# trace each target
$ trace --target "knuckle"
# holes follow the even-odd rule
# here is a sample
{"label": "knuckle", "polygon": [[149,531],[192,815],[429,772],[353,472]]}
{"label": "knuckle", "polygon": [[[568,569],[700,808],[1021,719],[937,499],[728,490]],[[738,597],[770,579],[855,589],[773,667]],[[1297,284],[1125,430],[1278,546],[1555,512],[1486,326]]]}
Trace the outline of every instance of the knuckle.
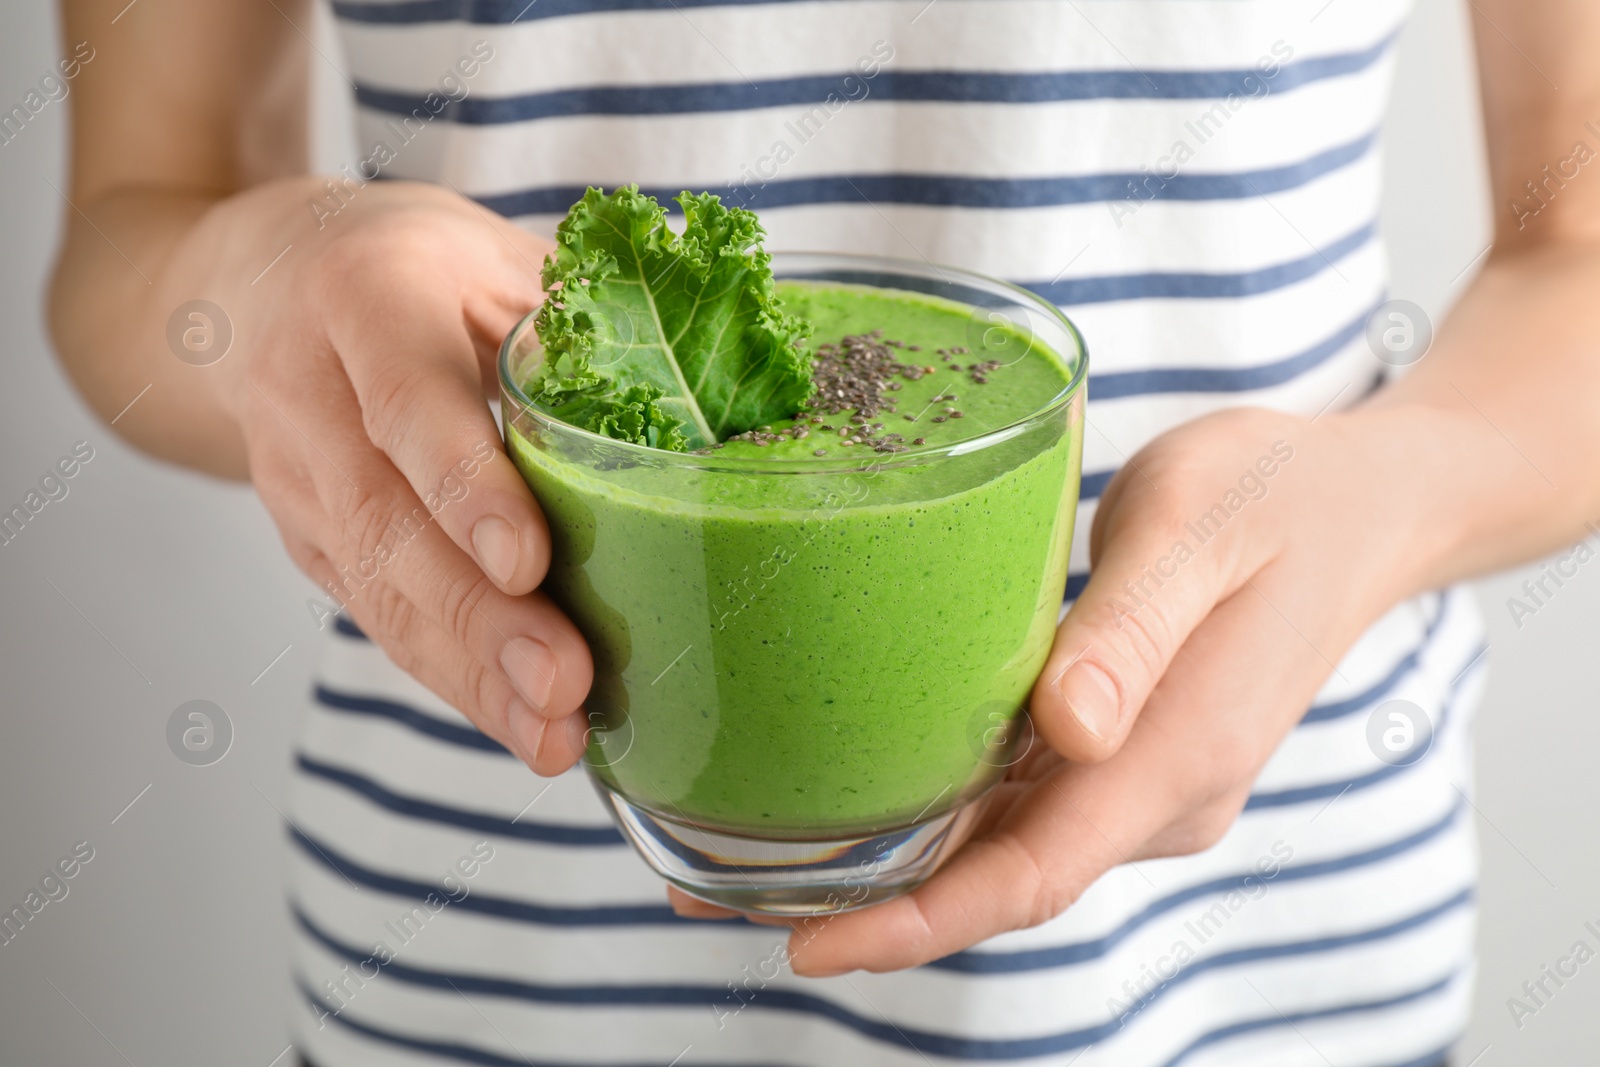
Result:
{"label": "knuckle", "polygon": [[[487,734],[498,720],[486,710],[504,703],[504,696],[492,672],[462,651],[441,649],[436,640],[428,640],[431,629],[410,601],[390,586],[375,589],[362,606],[363,626],[379,642],[396,666],[417,679]],[[496,740],[504,739],[495,731]]]}
{"label": "knuckle", "polygon": [[367,561],[374,560],[388,539],[393,515],[388,503],[370,491],[357,486],[349,489],[342,503],[342,525],[346,550],[355,554],[355,559],[348,563],[365,581],[372,577],[362,572],[371,569]]}
{"label": "knuckle", "polygon": [[1204,851],[1218,844],[1228,832],[1234,821],[1232,813],[1222,808],[1207,813],[1194,828],[1192,843],[1196,851]]}
{"label": "knuckle", "polygon": [[319,585],[325,585],[333,581],[335,573],[331,560],[320,548],[303,538],[285,535],[282,539],[288,554],[296,566],[306,575]]}
{"label": "knuckle", "polygon": [[356,325],[365,308],[394,306],[399,292],[414,288],[431,271],[436,284],[439,271],[450,269],[450,256],[440,254],[451,236],[438,225],[438,212],[415,205],[366,212],[387,190],[369,190],[351,202],[358,214],[349,224],[330,228],[325,241],[307,268],[296,275],[300,280],[296,295],[306,306],[316,309],[319,320],[331,324]]}
{"label": "knuckle", "polygon": [[343,309],[342,305],[362,279],[372,273],[374,265],[387,262],[361,250],[359,239],[347,229],[333,236],[298,276],[300,280],[294,291],[297,301],[314,312],[313,318],[320,322],[333,322]]}
{"label": "knuckle", "polygon": [[571,748],[565,726],[557,721],[552,720],[544,723],[539,743],[531,765],[537,774],[547,777],[555,776],[571,766],[576,754]]}
{"label": "knuckle", "polygon": [[342,227],[326,242],[316,259],[311,279],[314,285],[321,284],[323,293],[329,291],[325,286],[346,287],[354,280],[371,277],[390,268],[397,263],[407,262],[403,254],[413,250],[413,223],[401,213],[384,217],[382,225],[371,224],[376,220],[366,220],[368,224]]}
{"label": "knuckle", "polygon": [[502,711],[507,698],[503,685],[495,674],[475,660],[468,660],[461,688],[463,698],[468,704],[457,709],[481,727],[490,722],[500,722],[500,715],[490,715],[489,709],[499,707]]}
{"label": "knuckle", "polygon": [[420,678],[425,672],[425,665],[417,650],[425,643],[417,641],[417,619],[415,607],[396,589],[386,583],[372,583],[358,593],[351,601],[358,606],[363,626],[382,646],[396,665],[408,673]]}
{"label": "knuckle", "polygon": [[[448,265],[439,263],[441,246],[459,242],[462,229],[455,194],[429,183],[411,183],[407,189],[383,188],[389,183],[380,183],[375,197],[371,186],[353,203],[360,209],[364,199],[368,210],[359,211],[353,225],[339,228],[317,258],[326,278],[341,280],[391,277],[397,274],[416,275]],[[404,193],[400,200],[391,199],[396,193]]]}
{"label": "knuckle", "polygon": [[1169,844],[1171,855],[1181,856],[1194,855],[1203,852],[1217,844],[1225,834],[1229,823],[1213,818],[1190,819],[1176,829]]}
{"label": "knuckle", "polygon": [[389,652],[390,645],[399,646],[389,653],[396,664],[409,672],[414,665],[414,658],[404,637],[409,628],[409,606],[397,591],[385,585],[370,586],[351,597],[351,603],[356,606],[364,629]]}
{"label": "knuckle", "polygon": [[1118,613],[1114,654],[1118,662],[1111,665],[1114,674],[1122,674],[1121,682],[1136,680],[1152,682],[1161,676],[1169,656],[1167,650],[1172,647],[1173,637],[1172,627],[1166,620],[1157,604],[1147,604],[1140,610]]}
{"label": "knuckle", "polygon": [[1005,855],[1007,861],[1004,866],[1011,881],[1013,899],[1019,903],[1014,913],[1017,928],[1037,926],[1055,917],[1071,902],[1062,898],[1062,888],[1054,885],[1035,855],[1021,841],[1010,835],[1001,835],[993,842]]}
{"label": "knuckle", "polygon": [[447,631],[464,644],[470,645],[486,601],[497,593],[492,581],[474,568],[465,584],[447,580],[440,585],[440,618]]}
{"label": "knuckle", "polygon": [[[914,893],[905,898],[910,905],[908,918],[910,930],[905,931],[900,952],[919,960],[929,955],[930,946],[935,945],[936,933],[935,923],[921,897]],[[892,966],[875,970],[890,970],[898,968]]]}
{"label": "knuckle", "polygon": [[430,400],[426,380],[429,371],[425,366],[397,367],[380,374],[371,376],[364,386],[360,400],[362,424],[368,438],[388,453],[394,443],[402,439],[407,427],[416,425],[422,406]]}
{"label": "knuckle", "polygon": [[1201,853],[1217,845],[1226,835],[1234,824],[1240,805],[1219,801],[1214,801],[1196,807],[1184,818],[1171,826],[1163,836],[1162,854],[1173,856],[1185,856]]}
{"label": "knuckle", "polygon": [[[1178,492],[1157,492],[1150,496],[1137,520],[1145,529],[1160,532],[1161,540],[1169,544],[1183,538],[1186,524],[1193,520],[1194,502]],[[1162,471],[1163,484],[1191,485],[1193,480],[1186,471]]]}
{"label": "knuckle", "polygon": [[1234,817],[1245,805],[1250,777],[1238,758],[1219,753],[1218,757],[1208,760],[1211,769],[1200,778],[1200,803],[1207,808],[1216,808],[1216,819],[1221,819],[1224,829],[1234,821]]}
{"label": "knuckle", "polygon": [[1259,765],[1241,748],[1236,739],[1220,736],[1211,739],[1195,754],[1200,765],[1191,781],[1189,809],[1200,812],[1215,811],[1217,817],[1230,824],[1247,800],[1251,786],[1259,771]]}

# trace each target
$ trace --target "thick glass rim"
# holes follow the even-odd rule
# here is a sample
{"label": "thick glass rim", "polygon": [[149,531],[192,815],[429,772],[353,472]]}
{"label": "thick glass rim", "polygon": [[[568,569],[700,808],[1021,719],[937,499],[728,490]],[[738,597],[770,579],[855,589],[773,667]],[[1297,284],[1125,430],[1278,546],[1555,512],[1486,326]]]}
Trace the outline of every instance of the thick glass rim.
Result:
{"label": "thick glass rim", "polygon": [[871,453],[836,459],[773,460],[762,457],[728,457],[713,453],[673,452],[612,438],[568,424],[537,408],[513,378],[510,363],[514,349],[533,324],[538,308],[522,316],[502,340],[496,362],[501,395],[534,420],[541,430],[614,451],[645,464],[679,466],[700,471],[748,474],[801,474],[856,473],[865,468],[884,468],[923,464],[931,460],[978,452],[1013,438],[1059,412],[1085,390],[1090,356],[1085,340],[1073,321],[1057,306],[1021,286],[969,270],[896,257],[830,252],[798,251],[771,253],[776,280],[829,280],[826,275],[843,272],[933,279],[1005,296],[1060,326],[1071,340],[1074,352],[1053,351],[1070,365],[1069,382],[1045,404],[1012,423],[955,442],[898,453]]}

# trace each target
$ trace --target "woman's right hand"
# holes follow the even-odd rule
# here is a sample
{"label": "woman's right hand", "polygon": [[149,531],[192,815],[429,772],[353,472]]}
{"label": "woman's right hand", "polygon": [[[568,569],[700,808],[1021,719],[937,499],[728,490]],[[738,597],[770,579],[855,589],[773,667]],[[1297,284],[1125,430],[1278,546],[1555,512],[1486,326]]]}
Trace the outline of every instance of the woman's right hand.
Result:
{"label": "woman's right hand", "polygon": [[[583,751],[586,723],[580,707],[592,681],[591,657],[577,629],[537,588],[550,561],[550,533],[533,497],[503,448],[485,398],[497,395],[494,360],[501,337],[543,297],[537,272],[549,245],[448,190],[416,183],[376,182],[348,191],[345,206],[314,229],[301,180],[247,192],[269,216],[283,204],[284,184],[295,188],[290,233],[273,238],[291,249],[254,282],[241,271],[217,295],[236,332],[230,353],[212,368],[216,399],[242,432],[251,477],[296,564],[341,602],[361,628],[397,663],[542,775],[572,767]],[[190,239],[212,240],[206,218]],[[234,202],[221,209],[228,216],[250,205]]]}

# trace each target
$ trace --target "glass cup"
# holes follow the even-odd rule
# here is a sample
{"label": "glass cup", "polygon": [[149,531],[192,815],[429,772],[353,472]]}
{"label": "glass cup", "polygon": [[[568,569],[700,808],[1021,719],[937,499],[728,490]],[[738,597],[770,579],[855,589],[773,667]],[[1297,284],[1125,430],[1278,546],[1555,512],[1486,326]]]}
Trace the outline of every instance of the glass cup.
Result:
{"label": "glass cup", "polygon": [[1007,360],[1039,344],[1059,355],[1068,384],[1021,421],[948,446],[800,461],[665,452],[607,438],[565,424],[532,407],[522,389],[544,357],[529,315],[510,332],[500,350],[499,371],[507,447],[549,520],[553,557],[543,588],[581,629],[593,655],[596,678],[584,705],[591,727],[586,768],[623,833],[654,870],[693,896],[739,910],[795,916],[841,911],[880,902],[918,886],[970,833],[994,787],[1032,742],[1024,704],[1051,645],[1063,592],[1080,475],[1087,353],[1079,333],[1058,308],[1015,286],[966,271],[886,258],[793,252],[771,258],[776,278],[871,286],[929,295],[971,307],[966,347],[975,357]]}

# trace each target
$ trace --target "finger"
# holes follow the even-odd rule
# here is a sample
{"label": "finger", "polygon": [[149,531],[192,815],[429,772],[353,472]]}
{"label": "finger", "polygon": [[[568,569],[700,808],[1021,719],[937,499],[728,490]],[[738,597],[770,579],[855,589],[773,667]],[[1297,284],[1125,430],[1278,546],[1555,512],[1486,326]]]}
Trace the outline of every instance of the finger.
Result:
{"label": "finger", "polygon": [[558,719],[535,711],[522,700],[502,671],[489,668],[425,615],[381,575],[352,595],[348,578],[322,550],[292,531],[307,529],[322,516],[319,503],[310,495],[295,496],[274,489],[274,480],[267,479],[263,496],[297,565],[334,597],[391,659],[543,776],[562,773],[578,761],[586,747],[588,723],[580,708]]}
{"label": "finger", "polygon": [[1124,742],[1145,701],[1184,642],[1219,600],[1231,594],[1263,561],[1260,540],[1240,535],[1247,517],[1218,528],[1203,541],[1193,519],[1208,514],[1205,505],[1188,503],[1198,495],[1163,493],[1135,482],[1123,471],[1119,491],[1102,504],[1094,525],[1100,550],[1089,581],[1057,631],[1052,651],[1034,688],[1030,706],[1034,725],[1054,750],[1075,761],[1099,761],[1115,753]]}
{"label": "finger", "polygon": [[883,971],[921,965],[1012,929],[1037,925],[1059,914],[1114,865],[1202,851],[1219,841],[1236,819],[1261,768],[1301,716],[1363,625],[1329,621],[1315,586],[1270,567],[1211,611],[1173,658],[1122,750],[1102,763],[1058,765],[1011,805],[994,828],[972,840],[921,888],[880,906],[802,924],[790,941],[796,974],[822,976],[857,969]]}
{"label": "finger", "polygon": [[526,485],[501,446],[499,434],[484,399],[481,359],[461,313],[459,294],[436,290],[404,305],[402,314],[360,321],[358,330],[339,324],[332,336],[356,393],[364,427],[373,443],[391,459],[443,530],[504,592],[527,593],[540,583],[549,564],[549,534],[544,518]]}
{"label": "finger", "polygon": [[1290,579],[1276,567],[1268,567],[1215,609],[1189,639],[1147,701],[1141,718],[1184,753],[1182,766],[1187,785],[1174,818],[1139,850],[1138,856],[1153,857],[1191,853],[1215,841],[1243,806],[1260,770],[1311,705],[1317,693],[1364,626],[1330,618],[1325,591],[1313,583]]}
{"label": "finger", "polygon": [[768,925],[788,925],[786,921],[775,916],[748,915],[744,913],[705,901],[693,896],[673,885],[667,885],[667,894],[669,903],[677,915],[687,918],[719,920],[745,918],[751,921]]}
{"label": "finger", "polygon": [[[342,605],[362,629],[400,667],[473,722],[480,729],[543,777],[564,773],[581,758],[587,745],[588,722],[580,712],[557,719],[536,713],[517,697],[509,682],[498,672],[488,669],[428,619],[397,590],[386,584],[363,590],[363,596]],[[335,569],[327,557],[319,552],[303,567],[314,580],[337,589]]]}
{"label": "finger", "polygon": [[[1038,924],[1058,914],[1103,872],[1124,859],[1124,852],[1145,834],[1135,814],[1150,803],[1150,793],[1115,783],[1115,793],[1090,783],[1105,776],[1106,765],[1087,767],[1063,766],[1052,772],[1024,802],[1014,804],[994,830],[970,841],[929,881],[910,894],[867,909],[804,919],[790,937],[789,948],[795,973],[817,978],[859,969],[881,972],[921,965],[1005,931]],[[1127,843],[1116,844],[1096,827],[1096,820],[1115,828]],[[1106,802],[1121,801],[1120,810]]]}
{"label": "finger", "polygon": [[[468,717],[541,776],[552,776],[565,772],[582,757],[587,742],[587,721],[582,714],[574,713],[558,719],[538,714],[521,701],[501,674],[485,667],[390,586],[348,604],[348,610],[393,661],[454,707],[483,709],[480,715]],[[488,709],[506,709],[499,717]],[[419,654],[418,649],[430,650],[427,655]]]}
{"label": "finger", "polygon": [[513,598],[495,588],[436,526],[424,529],[407,548],[413,554],[399,560],[388,577],[392,584],[453,640],[471,651],[484,665],[499,671],[513,685],[521,702],[536,715],[556,719],[575,714],[591,686],[593,670],[589,651],[579,631],[543,592]]}
{"label": "finger", "polygon": [[[520,703],[458,705],[488,733],[525,709],[554,719],[576,712],[592,681],[592,663],[580,633],[543,594],[511,597],[497,589],[437,525],[387,458],[350,427],[353,398],[347,381],[323,381],[293,414],[294,425],[316,429],[320,444],[304,434],[283,434],[273,443],[302,451],[312,493],[288,492],[305,512],[290,518],[288,526],[319,531],[318,541],[335,565],[332,593],[348,604],[366,597],[361,613],[391,635],[403,628],[404,619],[389,620],[384,614],[414,608],[436,628],[429,641],[411,646],[423,657],[444,656],[452,647],[463,648],[483,667],[498,674],[515,689]],[[292,417],[275,404],[284,422]]]}
{"label": "finger", "polygon": [[[537,713],[558,719],[575,712],[592,682],[592,664],[587,647],[578,631],[543,593],[509,596],[490,583],[475,562],[445,533],[388,460],[370,445],[341,438],[327,442],[328,464],[310,464],[320,498],[337,525],[336,538],[345,550],[340,584],[348,597],[358,596],[365,582],[378,572],[429,620],[477,657],[484,666],[501,671],[527,706]],[[504,715],[504,709],[488,708],[486,713]]]}

